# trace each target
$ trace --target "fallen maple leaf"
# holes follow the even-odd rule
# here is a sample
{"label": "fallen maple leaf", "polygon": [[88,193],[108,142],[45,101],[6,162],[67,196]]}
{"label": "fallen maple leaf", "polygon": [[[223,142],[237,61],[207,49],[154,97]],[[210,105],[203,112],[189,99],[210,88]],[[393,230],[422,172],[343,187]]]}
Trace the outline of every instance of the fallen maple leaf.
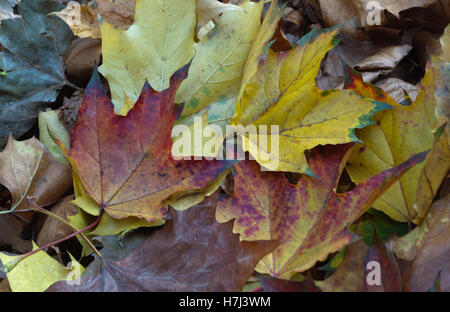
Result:
{"label": "fallen maple leaf", "polygon": [[352,150],[353,144],[318,147],[312,151],[309,162],[312,170],[318,177],[302,176],[297,186],[291,185],[282,173],[262,172],[255,161],[246,161],[235,165],[235,188],[234,195],[228,198],[224,196],[219,203],[216,216],[219,223],[236,219],[233,231],[240,234],[242,240],[261,240],[275,239],[284,242],[272,254],[265,257],[258,265],[257,271],[277,277],[289,279],[292,272],[301,272],[310,268],[318,261],[324,261],[330,253],[337,251],[350,242],[353,236],[346,228],[368,209],[376,199],[380,196],[410,168],[424,160],[427,153],[418,154],[401,165],[364,181],[351,191],[343,194],[337,194],[334,190],[347,160]]}
{"label": "fallen maple leaf", "polygon": [[417,292],[421,292],[429,290],[440,272],[441,286],[441,291],[447,292],[450,291],[450,228],[449,224],[450,216],[450,196],[446,196],[433,204],[423,221],[420,225],[407,235],[394,241],[393,248],[398,257],[407,260],[412,261],[411,268],[406,281],[410,291]]}
{"label": "fallen maple leaf", "polygon": [[103,261],[97,258],[86,271],[92,273],[83,275],[79,286],[71,286],[64,282],[60,282],[51,286],[47,291],[202,291],[241,291],[253,271],[254,267],[261,257],[273,250],[275,242],[240,242],[238,235],[232,234],[232,223],[222,224],[216,222],[214,217],[218,196],[217,192],[200,204],[185,211],[176,211],[171,209],[170,213],[172,217],[161,230],[157,231],[142,243],[125,258],[118,261]]}
{"label": "fallen maple leaf", "polygon": [[[188,78],[182,83],[175,99],[176,103],[185,103],[185,107],[181,115],[179,123],[192,124],[192,118],[201,115],[207,108],[209,124],[227,125],[233,115],[236,101],[240,86],[245,64],[253,41],[259,28],[263,5],[262,1],[256,2],[247,1],[235,10],[227,10],[215,19],[215,24],[214,32],[203,37],[198,43],[194,43],[195,55],[190,69]],[[216,0],[214,2],[220,3]]]}
{"label": "fallen maple leaf", "polygon": [[[204,1],[186,0],[181,2],[176,0],[165,1],[164,6],[154,0],[137,0],[135,22],[127,31],[117,29],[105,22],[101,22],[103,63],[99,70],[108,80],[116,113],[124,115],[134,106],[146,79],[155,90],[160,91],[168,87],[170,76],[179,68],[192,59],[188,77],[182,84],[176,96],[175,103],[185,103],[179,123],[192,124],[195,116],[200,116],[209,108],[209,122],[225,126],[234,113],[235,100],[240,84],[243,70],[251,43],[258,30],[263,4],[247,1],[236,9],[230,9],[230,5],[224,5],[217,1]],[[195,31],[196,19],[200,21],[211,18],[211,9],[215,7],[225,9],[220,16],[215,19],[216,24],[214,31],[195,42]],[[213,15],[217,15],[217,11],[212,9]]]}
{"label": "fallen maple leaf", "polygon": [[[269,51],[265,59],[259,59],[259,66],[255,74],[243,87],[242,96],[238,99],[235,115],[230,123],[236,127],[249,125],[260,126],[264,125],[279,126],[279,152],[270,145],[265,146],[259,142],[266,140],[272,142],[272,135],[259,134],[256,139],[247,133],[241,134],[244,144],[244,150],[249,152],[259,163],[268,169],[272,170],[305,173],[310,173],[304,152],[319,145],[348,143],[359,141],[355,134],[355,129],[363,128],[373,123],[371,117],[380,111],[391,107],[387,104],[364,98],[352,92],[339,90],[321,91],[316,87],[315,80],[322,60],[328,51],[338,44],[334,37],[340,29],[336,28],[311,32],[303,37],[291,51],[277,53]],[[279,154],[275,159],[271,157],[268,163],[266,154]]]}
{"label": "fallen maple leaf", "polygon": [[173,97],[180,83],[187,76],[188,64],[175,73],[171,79],[170,88],[159,93],[153,90],[147,82],[137,103],[126,117],[115,115],[111,101],[106,96],[97,73],[93,77],[86,90],[84,100],[80,109],[77,123],[72,131],[71,148],[68,154],[75,170],[87,194],[112,217],[120,219],[131,216],[147,219],[149,222],[164,219],[166,215],[166,209],[163,201],[173,194],[191,190],[201,190],[235,162],[231,161],[175,161],[171,155],[171,129],[177,114],[174,109]]}
{"label": "fallen maple leaf", "polygon": [[21,136],[31,129],[36,120],[38,111],[56,100],[59,90],[65,85],[71,85],[64,76],[63,55],[73,37],[71,30],[62,20],[54,16],[47,16],[48,13],[59,10],[63,7],[59,2],[47,0],[23,0],[16,5],[21,17],[3,20],[0,29],[0,44],[4,49],[0,54],[0,111],[0,151],[5,145],[11,131],[15,137]]}
{"label": "fallen maple leaf", "polygon": [[[426,161],[415,167],[407,173],[372,206],[384,212],[395,220],[402,222],[410,222],[419,223],[425,214],[433,200],[450,166],[450,154],[448,143],[447,133],[441,130],[433,133],[436,128],[441,126],[435,115],[436,105],[433,72],[429,69],[424,77],[419,94],[415,102],[408,106],[404,106],[396,104],[394,109],[380,113],[375,118],[377,123],[359,131],[358,136],[364,143],[357,146],[349,160],[347,169],[353,181],[357,183],[383,171],[396,166],[418,153],[432,149]],[[346,87],[364,96],[373,98],[393,105],[394,100],[381,90],[363,81],[358,73],[347,68],[346,73]]]}
{"label": "fallen maple leaf", "polygon": [[103,39],[102,44],[103,64],[99,69],[100,73],[108,80],[111,90],[112,101],[116,112],[125,115],[134,104],[138,98],[146,79],[156,91],[161,91],[169,87],[169,79],[178,69],[189,62],[195,54],[193,44],[196,20],[195,5],[195,0],[188,0],[184,1],[170,0],[163,3],[156,0],[136,0],[135,21],[127,31],[119,30],[104,20],[100,25]]}

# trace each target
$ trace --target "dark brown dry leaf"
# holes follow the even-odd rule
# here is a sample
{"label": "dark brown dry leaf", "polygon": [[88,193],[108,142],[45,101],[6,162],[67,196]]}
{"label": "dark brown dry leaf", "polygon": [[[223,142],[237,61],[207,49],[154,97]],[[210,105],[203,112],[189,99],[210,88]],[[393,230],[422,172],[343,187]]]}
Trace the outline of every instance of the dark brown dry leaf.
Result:
{"label": "dark brown dry leaf", "polygon": [[71,43],[64,56],[64,62],[66,69],[66,74],[70,81],[71,81],[79,86],[85,86],[91,77],[94,67],[99,64],[101,55],[101,40],[88,38],[77,38]]}
{"label": "dark brown dry leaf", "polygon": [[64,98],[63,104],[60,110],[59,119],[67,129],[70,133],[77,120],[78,113],[82,103],[84,95],[83,90],[79,90],[74,93],[71,98]]}
{"label": "dark brown dry leaf", "polygon": [[[344,260],[332,276],[324,281],[317,281],[316,285],[324,291],[329,292],[397,292],[401,291],[401,284],[395,263],[393,262],[389,252],[381,242],[377,242],[374,246],[368,247],[363,241],[359,240],[348,247],[345,253]],[[372,261],[376,261],[380,264],[381,274],[381,285],[368,285],[366,278],[368,275],[367,264]]]}
{"label": "dark brown dry leaf", "polygon": [[275,40],[274,41],[270,47],[273,51],[277,52],[290,50],[292,47],[291,43],[285,35],[281,27],[284,21],[280,20],[278,24],[278,26],[273,36],[271,41]]}
{"label": "dark brown dry leaf", "polygon": [[217,192],[202,203],[195,206],[185,211],[180,212],[170,209],[170,213],[172,217],[161,230],[156,232],[139,246],[127,257],[117,262],[96,260],[82,277],[80,286],[71,286],[64,282],[58,282],[51,286],[47,291],[202,291],[241,291],[252,273],[254,268],[259,260],[274,249],[276,243],[272,241],[258,242],[240,242],[239,235],[232,233],[233,222],[222,224],[215,221],[215,212],[219,193]]}
{"label": "dark brown dry leaf", "polygon": [[11,214],[4,214],[0,216],[0,246],[10,246],[15,251],[19,253],[24,253],[31,250],[31,243],[26,241],[21,238],[21,234],[24,229],[28,224],[28,220],[23,220],[19,217],[15,215]]}
{"label": "dark brown dry leaf", "polygon": [[284,32],[294,34],[298,33],[303,26],[304,22],[301,9],[295,10],[294,9],[290,7],[286,7],[284,10],[282,18]]}
{"label": "dark brown dry leaf", "polygon": [[221,186],[222,190],[229,195],[232,195],[234,192],[234,178],[232,172],[230,172],[225,178]]}
{"label": "dark brown dry leaf", "polygon": [[[36,242],[38,246],[42,246],[55,241],[68,235],[74,231],[68,226],[54,218],[52,218],[47,216],[41,229],[37,237]],[[51,211],[62,218],[67,220],[67,217],[75,215],[78,211],[76,206],[71,203],[73,199],[72,195],[63,198],[56,204],[51,208]]]}
{"label": "dark brown dry leaf", "polygon": [[5,280],[0,280],[0,292],[11,292],[11,287],[10,289],[9,283],[7,279],[3,279]]}

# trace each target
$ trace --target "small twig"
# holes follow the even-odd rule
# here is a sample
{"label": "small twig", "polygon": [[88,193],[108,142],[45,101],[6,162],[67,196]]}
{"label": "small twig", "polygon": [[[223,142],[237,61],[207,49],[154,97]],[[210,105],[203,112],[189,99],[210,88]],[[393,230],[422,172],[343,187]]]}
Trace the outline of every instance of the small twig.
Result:
{"label": "small twig", "polygon": [[[37,205],[34,199],[28,197],[27,201],[29,206],[30,206],[31,210],[39,212],[44,214],[50,217],[52,217],[63,223],[71,228],[74,232],[78,232],[79,230],[65,219],[52,212],[41,207]],[[92,249],[97,256],[102,257],[100,253],[95,247],[93,243],[86,237],[84,233],[80,233],[79,235],[81,236]]]}

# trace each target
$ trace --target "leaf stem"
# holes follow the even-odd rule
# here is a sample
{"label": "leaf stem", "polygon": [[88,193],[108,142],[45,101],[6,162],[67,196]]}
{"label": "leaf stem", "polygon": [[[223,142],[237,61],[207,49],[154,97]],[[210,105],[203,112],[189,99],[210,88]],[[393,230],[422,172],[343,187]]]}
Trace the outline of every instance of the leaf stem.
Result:
{"label": "leaf stem", "polygon": [[[30,206],[31,210],[33,210],[44,214],[50,217],[52,217],[63,223],[72,229],[75,233],[79,231],[76,227],[63,218],[52,212],[41,207],[36,204],[35,200],[31,198],[27,198],[28,205]],[[93,243],[86,237],[84,233],[80,233],[79,235],[83,238],[93,251],[98,257],[102,257],[100,253],[95,247]]]}
{"label": "leaf stem", "polygon": [[[100,211],[98,216],[96,220],[91,224],[82,229],[77,231],[58,240],[47,244],[43,246],[22,255],[16,258],[12,261],[3,266],[0,270],[4,272],[10,272],[19,262],[28,257],[38,252],[46,249],[55,245],[57,245],[71,238],[81,234],[99,224],[100,221],[103,215],[104,211],[103,207],[100,207]],[[102,259],[102,256],[91,242],[89,242],[90,247],[93,248],[94,252]],[[46,210],[36,205],[31,209],[43,212],[35,208],[38,207],[43,210]],[[55,216],[52,212],[50,215]],[[48,213],[49,213],[49,211],[45,211]],[[59,215],[57,219],[59,220]],[[84,234],[83,235],[85,238]]]}

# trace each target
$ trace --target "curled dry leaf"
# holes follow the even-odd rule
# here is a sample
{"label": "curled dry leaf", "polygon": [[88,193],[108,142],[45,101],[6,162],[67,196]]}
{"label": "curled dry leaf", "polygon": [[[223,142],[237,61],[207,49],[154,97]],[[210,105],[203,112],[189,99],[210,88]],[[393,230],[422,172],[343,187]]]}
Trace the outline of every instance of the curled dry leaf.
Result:
{"label": "curled dry leaf", "polygon": [[388,94],[392,99],[398,103],[402,103],[405,99],[406,93],[412,101],[416,101],[419,94],[419,86],[413,85],[400,79],[396,78],[389,78],[383,80],[376,83],[376,86],[380,88]]}
{"label": "curled dry leaf", "polygon": [[[10,246],[13,250],[18,252],[23,253],[27,252],[31,250],[31,243],[26,241],[21,238],[21,234],[25,227],[29,224],[29,220],[24,219],[20,217],[21,214],[17,215],[9,214],[2,214],[0,217],[0,228],[2,229],[0,232],[0,246]],[[4,211],[5,209],[0,210]]]}
{"label": "curled dry leaf", "polygon": [[3,152],[0,153],[0,183],[8,188],[11,193],[12,201],[11,207],[18,211],[27,209],[26,197],[33,197],[39,206],[44,207],[54,203],[62,197],[72,186],[72,176],[70,168],[67,166],[56,162],[46,148],[35,137],[25,141],[16,141],[10,136],[8,143]]}
{"label": "curled dry leaf", "polygon": [[95,0],[85,4],[80,4],[79,1],[69,1],[64,9],[58,12],[53,12],[48,15],[58,16],[67,23],[72,30],[74,34],[82,38],[101,38],[101,33],[98,18],[104,19],[114,26],[121,29],[127,29],[133,22],[134,18],[135,0]]}
{"label": "curled dry leaf", "polygon": [[122,29],[126,29],[133,24],[135,12],[135,2],[140,1],[138,0],[94,0],[98,6],[98,12],[104,20],[118,28]]}
{"label": "curled dry leaf", "polygon": [[255,266],[259,259],[272,250],[276,243],[272,241],[256,242],[240,242],[238,235],[232,233],[232,223],[223,224],[217,223],[214,216],[219,193],[216,193],[202,203],[184,211],[177,211],[170,209],[172,219],[167,221],[166,225],[143,242],[126,257],[118,261],[103,261],[97,258],[89,267],[82,277],[80,285],[69,285],[64,282],[59,282],[51,286],[48,291],[202,291],[241,291],[252,273]]}
{"label": "curled dry leaf", "polygon": [[88,37],[93,38],[101,38],[100,29],[98,24],[97,17],[98,12],[93,6],[92,2],[88,4],[82,5],[76,1],[70,1],[64,9],[58,12],[53,12],[48,15],[58,16],[67,23],[75,35],[84,38]]}
{"label": "curled dry leaf", "polygon": [[373,82],[381,76],[386,75],[393,71],[396,67],[399,62],[412,50],[412,46],[405,44],[406,45],[392,46],[384,48],[380,51],[364,60],[358,63],[354,68],[362,74],[364,81],[369,82]]}
{"label": "curled dry leaf", "polygon": [[434,203],[423,221],[420,225],[407,235],[396,240],[393,245],[394,252],[401,258],[407,260],[412,261],[411,268],[406,277],[408,286],[410,291],[427,291],[433,284],[439,273],[441,282],[441,291],[447,292],[450,291],[450,228],[449,224],[450,220],[450,197],[449,195]]}
{"label": "curled dry leaf", "polygon": [[94,67],[99,64],[101,55],[101,40],[97,39],[83,38],[78,38],[71,43],[64,56],[64,65],[65,63],[67,77],[76,84],[84,87],[91,77]]}

